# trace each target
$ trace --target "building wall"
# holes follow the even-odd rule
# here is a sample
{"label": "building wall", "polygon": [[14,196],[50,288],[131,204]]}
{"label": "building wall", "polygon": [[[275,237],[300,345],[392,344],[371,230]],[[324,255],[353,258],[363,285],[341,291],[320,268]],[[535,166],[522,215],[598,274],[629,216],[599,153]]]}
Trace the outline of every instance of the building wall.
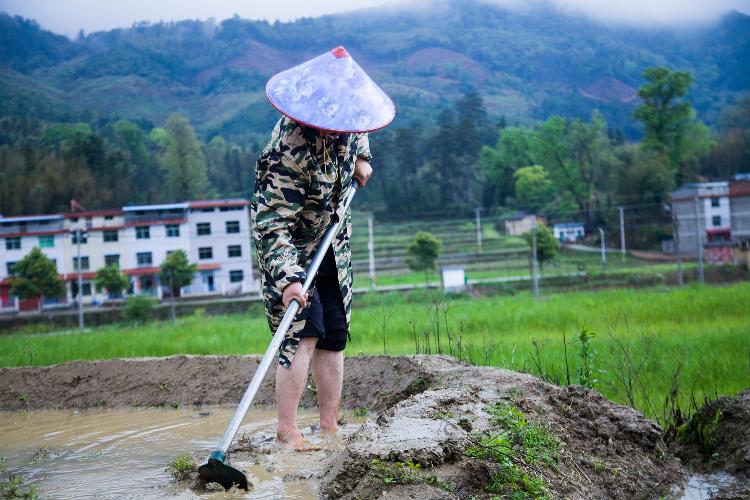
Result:
{"label": "building wall", "polygon": [[732,233],[735,238],[750,238],[750,195],[746,196],[737,196],[731,198],[731,215]]}

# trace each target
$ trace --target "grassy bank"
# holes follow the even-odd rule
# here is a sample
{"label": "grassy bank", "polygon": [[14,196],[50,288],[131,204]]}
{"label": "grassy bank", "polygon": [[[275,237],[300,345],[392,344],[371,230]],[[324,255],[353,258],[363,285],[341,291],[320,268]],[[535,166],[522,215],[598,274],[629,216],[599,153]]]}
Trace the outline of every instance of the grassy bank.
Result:
{"label": "grassy bank", "polygon": [[[426,289],[408,294],[362,295],[353,314],[352,339],[347,354],[376,354],[451,353],[473,362],[531,372],[562,383],[580,382],[582,345],[572,339],[583,327],[595,333],[588,347],[595,354],[585,360],[590,364],[595,387],[617,402],[632,404],[653,417],[661,413],[664,399],[677,379],[682,405],[688,405],[691,395],[700,401],[704,395],[732,394],[750,386],[750,282],[725,287],[693,286],[676,289],[629,289],[560,294],[535,300],[528,294],[479,298],[441,297]],[[143,325],[110,325],[84,333],[16,334],[0,337],[0,366],[46,365],[78,359],[91,360],[117,357],[162,356],[173,354],[242,354],[263,352],[270,338],[265,319],[256,311],[252,314],[215,317],[196,316],[180,318],[174,326],[168,322],[154,322]]]}

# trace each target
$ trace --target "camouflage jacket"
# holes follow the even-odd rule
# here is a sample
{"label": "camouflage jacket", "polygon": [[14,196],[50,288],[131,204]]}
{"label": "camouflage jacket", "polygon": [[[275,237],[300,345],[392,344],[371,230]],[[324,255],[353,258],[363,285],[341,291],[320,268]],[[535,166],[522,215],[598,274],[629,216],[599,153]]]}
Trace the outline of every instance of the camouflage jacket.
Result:
{"label": "camouflage jacket", "polygon": [[[283,316],[282,291],[288,284],[306,279],[305,270],[333,216],[345,221],[333,243],[341,293],[348,323],[351,317],[352,280],[350,243],[351,227],[351,213],[339,213],[338,208],[353,178],[355,160],[358,156],[370,160],[368,134],[342,134],[336,139],[324,138],[317,130],[300,124],[285,116],[277,122],[269,142],[257,161],[255,187],[251,205],[253,234],[267,318],[272,332],[277,328]],[[306,316],[302,310],[296,317],[281,347],[279,364],[290,367],[298,342],[293,335],[304,328]]]}

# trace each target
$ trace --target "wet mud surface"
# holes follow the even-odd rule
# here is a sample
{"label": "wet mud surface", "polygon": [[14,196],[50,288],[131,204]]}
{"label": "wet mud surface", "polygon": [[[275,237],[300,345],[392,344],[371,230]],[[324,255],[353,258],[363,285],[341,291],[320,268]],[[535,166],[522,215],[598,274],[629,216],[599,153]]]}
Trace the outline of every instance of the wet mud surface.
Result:
{"label": "wet mud surface", "polygon": [[[705,498],[717,494],[690,474],[696,472],[694,449],[671,450],[663,440],[661,428],[634,410],[613,403],[595,391],[576,386],[556,387],[529,375],[493,368],[468,366],[444,356],[383,357],[347,357],[342,408],[369,414],[363,425],[351,425],[340,443],[306,456],[283,481],[312,484],[316,495],[325,498],[489,498],[496,496],[567,498]],[[92,363],[72,363],[44,368],[0,369],[0,407],[4,410],[125,406],[177,406],[209,404],[236,404],[260,359],[255,356],[231,357],[178,356],[160,359],[115,360]],[[245,433],[233,446],[231,458],[249,467],[273,468],[279,454],[273,446],[273,429]],[[745,457],[748,437],[735,430],[749,419],[744,412],[726,407],[725,414],[738,416],[734,430],[736,454],[727,453],[727,460]],[[273,404],[273,376],[269,373],[259,393],[259,405]],[[746,469],[732,469],[733,491],[742,492]],[[301,405],[313,409],[316,402],[313,390],[307,390]],[[712,493],[689,496],[698,490]],[[304,464],[316,463],[315,471]],[[723,461],[719,467],[732,467]],[[708,474],[716,469],[699,470]]]}

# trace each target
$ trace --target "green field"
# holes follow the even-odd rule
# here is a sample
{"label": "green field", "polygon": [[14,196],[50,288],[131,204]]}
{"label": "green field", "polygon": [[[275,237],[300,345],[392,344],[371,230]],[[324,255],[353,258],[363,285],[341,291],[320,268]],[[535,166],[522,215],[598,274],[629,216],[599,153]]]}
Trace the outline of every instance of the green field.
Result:
{"label": "green field", "polygon": [[[473,362],[537,373],[540,369],[547,378],[567,383],[563,332],[567,339],[568,370],[572,383],[578,382],[579,346],[571,338],[584,327],[593,331],[595,387],[615,401],[632,404],[651,416],[660,418],[665,394],[669,392],[677,372],[682,405],[686,405],[692,396],[699,402],[706,396],[733,394],[750,386],[750,283],[719,287],[695,285],[681,288],[624,289],[561,294],[535,299],[528,294],[474,298],[462,296],[442,297],[426,289],[403,294],[368,294],[356,297],[349,354],[413,354],[417,350],[415,332],[420,352],[437,353],[439,340],[441,352],[454,354]],[[154,322],[140,326],[123,324],[100,327],[89,332],[19,333],[0,337],[0,366],[46,365],[79,359],[90,360],[118,357],[161,356],[173,354],[242,354],[263,352],[271,336],[259,308],[254,306],[247,314],[216,317],[196,315],[179,319],[174,327],[170,322]],[[634,388],[629,398],[623,380],[630,379]]]}

